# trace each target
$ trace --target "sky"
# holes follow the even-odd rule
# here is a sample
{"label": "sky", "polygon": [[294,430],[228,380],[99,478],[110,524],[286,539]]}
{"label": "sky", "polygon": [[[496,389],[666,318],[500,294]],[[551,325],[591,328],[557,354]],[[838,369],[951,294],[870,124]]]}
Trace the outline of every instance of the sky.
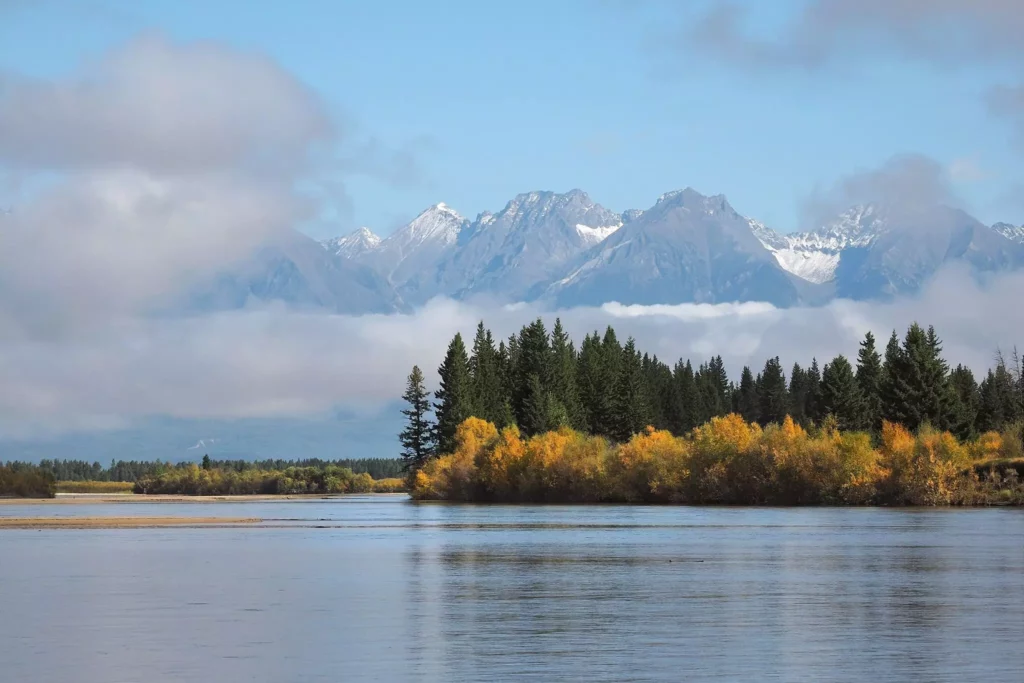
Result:
{"label": "sky", "polygon": [[[736,209],[784,232],[812,227],[807,204],[850,174],[868,172],[898,155],[922,155],[936,162],[946,175],[959,203],[983,221],[1024,222],[1024,203],[1020,199],[1021,143],[1011,90],[1001,112],[996,93],[1020,84],[1023,50],[997,49],[1000,27],[1019,28],[1024,20],[1012,0],[894,0],[780,0],[769,2],[576,0],[499,2],[382,0],[370,2],[298,0],[288,3],[217,1],[0,0],[0,72],[8,78],[66,79],[143,34],[155,34],[176,45],[202,41],[264,57],[312,91],[346,135],[344,177],[308,178],[324,204],[302,225],[312,236],[326,237],[366,225],[383,236],[440,200],[471,217],[484,210],[498,210],[517,193],[540,189],[563,191],[578,187],[611,209],[647,208],[665,191],[691,186],[706,194],[725,193]],[[917,19],[923,27],[919,41],[900,23]],[[955,49],[935,49],[934,42],[953,44]],[[858,19],[843,18],[852,6]],[[819,45],[807,36],[825,36]]]}
{"label": "sky", "polygon": [[[786,364],[853,354],[866,330],[883,340],[916,320],[936,325],[949,360],[984,372],[996,352],[1024,341],[1024,317],[1018,315],[1021,274],[996,275],[983,285],[951,266],[919,293],[884,304],[837,301],[823,307],[778,309],[763,304],[603,307],[559,310],[438,299],[412,312],[357,316],[296,311],[274,302],[215,312],[182,311],[181,297],[251,259],[256,249],[299,228],[322,238],[367,225],[383,235],[440,200],[469,215],[501,207],[519,191],[580,188],[613,210],[650,206],[662,192],[687,186],[728,196],[735,209],[784,231],[807,227],[858,200],[945,202],[967,209],[984,221],[1023,222],[1024,6],[1019,0],[794,0],[767,3],[625,1],[495,2],[313,2],[0,0],[0,443],[122,431],[152,419],[222,421],[331,419],[340,410],[370,426],[399,398],[409,367],[419,363],[433,387],[438,363],[453,333],[470,334],[482,318],[503,338],[537,316],[560,317],[576,338],[608,324],[667,361],[722,355],[733,376],[778,354]],[[181,437],[182,454],[200,438],[221,438],[207,428]],[[395,455],[392,444],[368,455]]]}

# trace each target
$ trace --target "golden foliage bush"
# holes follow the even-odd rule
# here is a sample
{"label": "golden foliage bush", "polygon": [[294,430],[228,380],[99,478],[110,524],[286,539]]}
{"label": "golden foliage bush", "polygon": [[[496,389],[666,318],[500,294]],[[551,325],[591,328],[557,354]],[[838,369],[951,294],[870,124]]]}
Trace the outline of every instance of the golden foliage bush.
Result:
{"label": "golden foliage bush", "polygon": [[617,502],[636,503],[798,505],[948,505],[1024,501],[1024,490],[1014,468],[982,478],[974,474],[977,463],[1005,453],[1005,437],[987,433],[972,443],[961,444],[951,434],[924,428],[916,436],[897,424],[884,423],[877,448],[868,433],[840,432],[833,421],[810,433],[787,417],[783,423],[762,428],[735,415],[714,418],[683,438],[650,428],[619,445],[565,428],[537,435],[525,441],[515,426],[499,430],[483,420],[471,418],[458,427],[455,452],[432,459],[411,478],[411,494],[419,500],[557,502]]}

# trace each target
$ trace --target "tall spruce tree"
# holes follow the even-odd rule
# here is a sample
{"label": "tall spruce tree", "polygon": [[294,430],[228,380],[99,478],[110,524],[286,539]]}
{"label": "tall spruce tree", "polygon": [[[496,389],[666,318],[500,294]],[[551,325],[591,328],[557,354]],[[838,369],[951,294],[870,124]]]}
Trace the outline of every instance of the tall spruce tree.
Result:
{"label": "tall spruce tree", "polygon": [[461,334],[457,333],[449,345],[445,358],[438,370],[440,385],[435,394],[436,403],[434,405],[436,418],[435,437],[437,451],[443,454],[453,452],[456,445],[455,434],[458,426],[472,414],[473,403],[472,388],[472,380],[469,369],[469,360]]}
{"label": "tall spruce tree", "polygon": [[673,381],[675,388],[673,395],[674,401],[670,419],[672,423],[671,429],[675,435],[682,435],[688,433],[701,422],[701,401],[692,366],[688,359],[685,363],[681,360],[676,363],[673,373]]}
{"label": "tall spruce tree", "polygon": [[493,423],[500,428],[506,426],[503,421],[506,417],[504,409],[505,398],[502,385],[502,373],[501,362],[490,331],[485,329],[482,321],[477,328],[469,361],[470,373],[472,379],[473,415]]}
{"label": "tall spruce tree", "polygon": [[877,350],[874,336],[869,330],[861,343],[857,358],[856,379],[861,392],[863,413],[856,427],[878,432],[881,428],[882,410],[881,387],[883,370],[881,357]]}
{"label": "tall spruce tree", "polygon": [[[534,419],[536,414],[527,415],[527,400],[538,402],[542,406],[548,406],[548,389],[550,385],[551,369],[550,365],[551,357],[549,338],[543,321],[539,318],[531,324],[523,327],[519,334],[517,342],[517,355],[513,371],[513,384],[512,407],[516,418],[516,422],[524,433],[533,434],[538,427],[542,430],[546,421],[538,426]],[[541,391],[540,397],[535,395],[535,387],[531,385],[535,376]],[[536,406],[531,406],[529,410],[534,411]]]}
{"label": "tall spruce tree", "polygon": [[521,431],[525,436],[532,436],[544,432],[552,427],[550,416],[551,408],[550,396],[545,390],[537,374],[532,372],[527,379],[518,424]]}
{"label": "tall spruce tree", "polygon": [[758,420],[763,426],[771,423],[782,424],[789,411],[789,399],[786,379],[779,358],[775,357],[768,360],[760,376],[761,380],[758,390],[759,408]]}
{"label": "tall spruce tree", "polygon": [[757,390],[757,382],[749,366],[744,366],[742,371],[739,385],[735,393],[735,400],[734,409],[748,422],[757,422],[760,415],[760,402]]}
{"label": "tall spruce tree", "polygon": [[862,395],[852,367],[844,356],[839,355],[826,365],[822,373],[821,392],[821,410],[824,415],[835,417],[837,427],[841,430],[855,430],[863,419],[863,406]]}
{"label": "tall spruce tree", "polygon": [[805,384],[806,388],[805,401],[805,413],[809,421],[818,424],[825,417],[822,408],[821,384],[822,378],[818,363],[816,358],[812,358],[812,362],[805,374]]}
{"label": "tall spruce tree", "polygon": [[[556,319],[551,336],[550,383],[551,400],[560,405],[565,414],[565,423],[577,430],[586,429],[586,416],[580,400],[577,378],[577,370],[578,358],[573,344],[563,327],[560,319]],[[557,407],[553,405],[552,410],[557,411]]]}
{"label": "tall spruce tree", "polygon": [[651,357],[644,353],[643,360],[644,379],[647,389],[650,412],[650,424],[659,430],[672,430],[671,414],[677,401],[676,392],[676,387],[673,381],[672,370],[655,356]]}
{"label": "tall spruce tree", "polygon": [[807,421],[806,405],[808,389],[807,382],[807,373],[798,363],[794,363],[791,373],[790,379],[789,398],[789,409],[791,417],[797,424],[806,425]]}
{"label": "tall spruce tree", "polygon": [[947,367],[940,354],[941,345],[933,329],[925,330],[915,323],[908,330],[901,347],[897,345],[895,333],[887,346],[881,392],[883,417],[892,422],[896,422],[913,431],[926,424],[945,429],[955,421],[953,406],[954,397],[948,386]]}
{"label": "tall spruce tree", "polygon": [[612,419],[612,438],[621,441],[626,441],[634,434],[642,431],[650,424],[651,414],[648,392],[645,380],[642,357],[636,350],[635,341],[630,337],[620,352],[621,359],[619,364],[615,395],[613,400],[614,412]]}
{"label": "tall spruce tree", "polygon": [[434,453],[434,426],[429,417],[430,405],[429,395],[424,384],[424,377],[419,367],[414,366],[407,380],[407,386],[402,398],[410,405],[401,412],[406,417],[406,426],[400,434],[399,439],[402,446],[401,456],[404,470],[418,469]]}
{"label": "tall spruce tree", "polygon": [[955,397],[954,409],[953,411],[954,419],[949,429],[961,440],[973,439],[977,434],[975,426],[978,416],[980,400],[979,388],[972,371],[963,365],[958,365],[950,374],[950,387]]}

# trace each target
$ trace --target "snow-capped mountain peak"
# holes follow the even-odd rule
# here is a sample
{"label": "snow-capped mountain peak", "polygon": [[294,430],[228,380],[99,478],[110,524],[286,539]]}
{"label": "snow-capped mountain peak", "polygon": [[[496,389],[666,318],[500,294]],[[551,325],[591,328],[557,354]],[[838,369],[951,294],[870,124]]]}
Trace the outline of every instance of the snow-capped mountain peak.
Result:
{"label": "snow-capped mountain peak", "polygon": [[429,240],[447,244],[454,243],[458,237],[460,231],[466,223],[466,219],[457,212],[442,202],[428,208],[420,214],[404,228],[393,236],[406,242],[415,243]]}
{"label": "snow-capped mountain peak", "polygon": [[382,242],[381,238],[364,226],[347,235],[322,241],[323,247],[333,254],[347,258],[355,258],[378,248]]}
{"label": "snow-capped mountain peak", "polygon": [[1020,226],[1015,226],[1008,223],[1001,222],[993,225],[992,230],[1012,241],[1019,243],[1024,244],[1024,225]]}

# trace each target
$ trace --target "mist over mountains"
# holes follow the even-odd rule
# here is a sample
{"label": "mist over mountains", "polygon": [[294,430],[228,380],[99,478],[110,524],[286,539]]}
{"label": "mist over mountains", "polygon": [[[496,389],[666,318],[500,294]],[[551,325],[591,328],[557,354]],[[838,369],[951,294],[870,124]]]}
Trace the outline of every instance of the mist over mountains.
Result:
{"label": "mist over mountains", "polygon": [[652,207],[615,213],[578,188],[565,193],[542,191],[519,194],[496,213],[485,212],[470,220],[442,202],[426,209],[412,221],[383,239],[367,228],[318,243],[296,232],[289,241],[264,246],[251,261],[222,275],[194,296],[192,303],[207,308],[233,308],[253,299],[352,314],[410,310],[438,296],[464,300],[482,296],[505,302],[536,302],[560,308],[608,303],[651,304],[766,302],[782,307],[822,304],[837,298],[870,301],[917,293],[945,264],[961,263],[979,278],[1024,267],[1024,228],[1001,222],[989,227],[960,209],[938,204],[921,206],[866,204],[853,206],[811,231],[786,235],[736,211],[723,195],[707,196],[689,188],[663,194]]}

